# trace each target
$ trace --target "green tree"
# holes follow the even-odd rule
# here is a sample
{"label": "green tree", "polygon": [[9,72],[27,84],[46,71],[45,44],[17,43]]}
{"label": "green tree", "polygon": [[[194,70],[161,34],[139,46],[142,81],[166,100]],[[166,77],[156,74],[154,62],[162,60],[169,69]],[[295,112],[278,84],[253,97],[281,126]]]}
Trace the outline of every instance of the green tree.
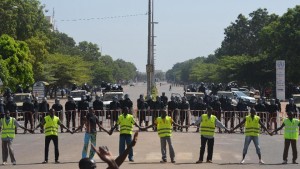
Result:
{"label": "green tree", "polygon": [[48,76],[43,76],[45,81],[49,82],[51,85],[60,87],[69,86],[74,83],[78,84],[89,83],[91,82],[91,72],[90,67],[93,65],[89,62],[84,61],[81,57],[77,56],[73,56],[58,54],[50,54],[47,58],[46,62],[45,73]]}
{"label": "green tree", "polygon": [[12,37],[18,40],[25,40],[35,35],[39,32],[49,32],[51,26],[49,22],[45,17],[43,13],[43,8],[38,0],[0,0],[0,18],[1,22],[0,27],[0,34],[7,34]]}
{"label": "green tree", "polygon": [[7,35],[2,35],[0,38],[0,60],[2,73],[0,73],[1,79],[3,80],[6,87],[10,87],[11,89],[15,89],[16,85],[21,84],[24,88],[26,84],[32,84],[34,80],[33,79],[32,63],[32,58],[28,47],[26,43],[22,41],[17,41],[15,40],[11,37]]}
{"label": "green tree", "polygon": [[90,43],[92,42],[82,41],[84,42],[79,42],[78,46],[77,47],[81,53],[80,54],[85,60],[92,61],[98,61],[101,56],[101,53],[100,53],[98,45],[96,44]]}

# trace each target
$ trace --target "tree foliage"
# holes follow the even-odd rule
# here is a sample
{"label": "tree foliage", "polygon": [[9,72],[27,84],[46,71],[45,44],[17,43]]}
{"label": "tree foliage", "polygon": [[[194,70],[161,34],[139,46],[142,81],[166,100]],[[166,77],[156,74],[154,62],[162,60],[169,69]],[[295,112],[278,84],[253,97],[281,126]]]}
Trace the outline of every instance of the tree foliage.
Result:
{"label": "tree foliage", "polygon": [[5,86],[12,88],[10,89],[15,89],[16,85],[21,84],[24,88],[26,84],[32,84],[34,80],[33,78],[32,63],[31,65],[32,59],[29,49],[26,43],[22,41],[17,41],[7,35],[2,35],[0,38],[0,57],[1,71],[0,76]]}

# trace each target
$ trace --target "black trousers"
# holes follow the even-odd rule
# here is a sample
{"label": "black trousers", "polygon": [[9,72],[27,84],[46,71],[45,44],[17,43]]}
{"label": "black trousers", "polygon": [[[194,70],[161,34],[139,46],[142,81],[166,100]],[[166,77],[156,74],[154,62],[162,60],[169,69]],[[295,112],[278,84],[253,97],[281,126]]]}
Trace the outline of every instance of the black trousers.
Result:
{"label": "black trousers", "polygon": [[59,157],[58,141],[58,136],[52,135],[48,136],[46,136],[45,139],[45,161],[48,161],[49,145],[51,140],[53,141],[55,150],[55,161],[57,161]]}
{"label": "black trousers", "polygon": [[206,145],[206,143],[208,148],[207,153],[208,151],[207,156],[207,161],[210,160],[212,160],[213,152],[214,142],[214,138],[210,138],[210,139],[207,138],[202,135],[201,136],[201,140],[200,155],[199,160],[202,161],[203,161],[204,154]]}
{"label": "black trousers", "polygon": [[285,139],[284,147],[283,160],[287,161],[289,148],[289,147],[291,143],[293,157],[293,161],[296,161],[297,157],[297,140],[289,139]]}

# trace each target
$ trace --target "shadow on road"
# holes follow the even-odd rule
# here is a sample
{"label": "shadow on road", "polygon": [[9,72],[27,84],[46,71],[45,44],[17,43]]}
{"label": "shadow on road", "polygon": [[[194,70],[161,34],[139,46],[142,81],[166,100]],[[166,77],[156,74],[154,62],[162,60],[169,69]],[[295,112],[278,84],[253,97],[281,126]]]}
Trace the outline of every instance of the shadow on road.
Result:
{"label": "shadow on road", "polygon": [[264,163],[266,164],[251,163],[246,163],[242,164],[238,163],[221,163],[217,165],[242,165],[240,166],[245,165],[251,165],[255,164],[260,165],[282,165],[284,164],[278,163],[270,164]]}

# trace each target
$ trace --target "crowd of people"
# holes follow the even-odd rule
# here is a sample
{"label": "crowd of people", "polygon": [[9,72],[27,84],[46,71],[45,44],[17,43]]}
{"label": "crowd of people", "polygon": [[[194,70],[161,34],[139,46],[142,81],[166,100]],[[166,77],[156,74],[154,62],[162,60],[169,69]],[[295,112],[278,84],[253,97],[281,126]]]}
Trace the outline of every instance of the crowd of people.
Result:
{"label": "crowd of people", "polygon": [[[157,132],[160,139],[162,158],[161,163],[167,162],[166,146],[169,145],[169,150],[171,162],[175,164],[175,151],[172,145],[172,131],[188,131],[191,125],[197,126],[197,130],[201,135],[201,143],[199,160],[195,163],[202,163],[204,160],[204,155],[206,144],[208,153],[206,162],[211,163],[213,159],[214,136],[216,127],[218,127],[220,133],[222,128],[228,133],[232,133],[237,129],[242,130],[242,126],[244,126],[245,141],[241,163],[245,163],[245,158],[250,142],[254,141],[260,164],[264,164],[261,155],[258,137],[261,131],[261,128],[271,136],[284,127],[285,148],[283,158],[283,164],[287,164],[287,154],[290,144],[292,145],[293,155],[293,163],[297,165],[297,153],[296,140],[298,139],[300,122],[294,116],[298,111],[292,99],[289,99],[285,112],[287,112],[288,117],[284,119],[280,127],[277,129],[277,122],[272,120],[277,117],[278,112],[282,112],[280,103],[274,99],[270,99],[270,104],[263,98],[259,98],[256,105],[248,105],[241,99],[236,106],[232,105],[231,98],[212,96],[199,97],[193,96],[189,101],[185,96],[181,98],[171,97],[170,102],[163,91],[162,96],[157,96],[154,101],[149,95],[146,99],[142,94],[137,100],[137,110],[138,121],[135,121],[133,110],[133,103],[127,93],[122,100],[115,97],[109,106],[109,110],[104,111],[105,109],[100,97],[96,96],[91,107],[84,95],[77,104],[69,95],[67,103],[63,106],[58,98],[50,108],[47,98],[42,98],[42,102],[38,102],[38,97],[31,101],[28,97],[23,104],[24,120],[24,127],[17,122],[17,109],[12,97],[6,104],[0,98],[0,113],[3,114],[0,122],[0,126],[2,131],[2,151],[3,165],[7,164],[8,155],[10,155],[11,161],[15,166],[16,162],[12,147],[12,143],[15,136],[17,127],[24,129],[24,133],[28,132],[32,133],[39,128],[41,133],[45,133],[45,154],[43,163],[48,163],[48,157],[49,145],[52,139],[55,149],[55,163],[59,163],[58,136],[59,127],[62,132],[66,131],[71,134],[81,131],[85,128],[84,143],[82,151],[82,159],[78,166],[85,166],[85,163],[93,163],[94,154],[96,153],[112,167],[119,167],[128,155],[129,161],[134,162],[132,145],[133,126],[138,127],[140,131],[144,131],[150,128]],[[115,131],[119,131],[120,136],[119,145],[119,156],[122,160],[107,158],[110,154],[107,148],[100,147],[98,151],[96,148],[96,138],[98,129],[110,135]],[[111,130],[106,130],[103,126],[103,121],[99,120],[104,116],[108,119],[111,119]],[[234,123],[232,119],[237,115],[239,120],[238,124]],[[270,132],[271,122],[275,123],[274,130]],[[89,144],[89,142],[92,145],[88,156],[87,152]],[[79,124],[76,125],[76,118],[77,114],[79,119]],[[258,112],[268,112],[261,114],[255,114]],[[64,125],[64,115],[67,120]],[[30,128],[27,128],[28,122],[30,123]],[[267,113],[271,118],[266,118]],[[235,114],[236,111],[243,114]],[[230,121],[230,127],[226,124]],[[144,121],[145,126],[141,125]],[[121,155],[125,153],[126,157]],[[264,120],[268,120],[266,124]]]}

